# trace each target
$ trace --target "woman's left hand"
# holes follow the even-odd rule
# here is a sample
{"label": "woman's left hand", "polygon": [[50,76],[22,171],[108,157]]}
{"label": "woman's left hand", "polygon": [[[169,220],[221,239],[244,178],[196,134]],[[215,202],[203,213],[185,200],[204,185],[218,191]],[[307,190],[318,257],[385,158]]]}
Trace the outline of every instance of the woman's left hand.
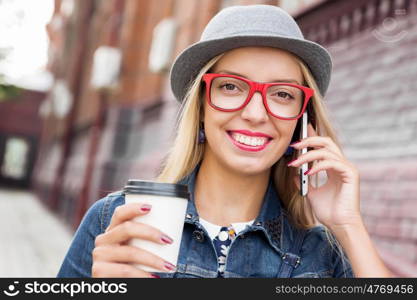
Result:
{"label": "woman's left hand", "polygon": [[[313,213],[319,222],[331,229],[336,229],[351,225],[355,225],[362,221],[360,213],[360,197],[359,186],[360,184],[359,173],[355,166],[346,159],[339,148],[331,138],[327,137],[318,136],[311,124],[308,124],[308,137],[293,145],[293,148],[297,150],[307,147],[314,148],[301,156],[297,159],[289,164],[290,167],[299,167],[304,163],[311,162],[315,162],[308,172],[309,176],[316,174],[321,171],[325,171],[327,175],[327,182],[319,187],[312,186],[310,176],[307,198],[311,206]],[[300,188],[299,183],[298,174],[295,180],[298,188]]]}

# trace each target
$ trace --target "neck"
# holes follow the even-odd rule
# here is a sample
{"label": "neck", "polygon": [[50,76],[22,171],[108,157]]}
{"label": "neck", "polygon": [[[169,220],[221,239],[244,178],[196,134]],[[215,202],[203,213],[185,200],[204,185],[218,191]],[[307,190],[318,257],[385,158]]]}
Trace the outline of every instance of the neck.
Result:
{"label": "neck", "polygon": [[240,222],[246,222],[254,219],[258,216],[269,181],[270,171],[269,169],[260,174],[250,175],[239,173],[217,163],[203,158],[196,180],[194,195],[195,203],[198,214],[204,219],[212,223],[223,226],[227,226],[231,223]]}

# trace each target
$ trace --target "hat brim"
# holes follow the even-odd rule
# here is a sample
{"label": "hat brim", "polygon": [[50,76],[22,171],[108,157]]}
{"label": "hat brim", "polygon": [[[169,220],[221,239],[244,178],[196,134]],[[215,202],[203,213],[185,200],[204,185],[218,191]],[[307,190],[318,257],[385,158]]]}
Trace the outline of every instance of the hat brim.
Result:
{"label": "hat brim", "polygon": [[331,57],[327,50],[318,44],[308,40],[274,36],[247,35],[243,36],[238,36],[209,40],[195,43],[184,50],[176,59],[171,69],[170,75],[171,87],[174,94],[178,101],[182,102],[190,85],[200,71],[210,59],[220,54],[233,49],[248,46],[264,46],[277,48],[289,51],[299,57],[309,68],[318,86],[320,93],[324,96],[329,85],[332,66],[332,62]]}

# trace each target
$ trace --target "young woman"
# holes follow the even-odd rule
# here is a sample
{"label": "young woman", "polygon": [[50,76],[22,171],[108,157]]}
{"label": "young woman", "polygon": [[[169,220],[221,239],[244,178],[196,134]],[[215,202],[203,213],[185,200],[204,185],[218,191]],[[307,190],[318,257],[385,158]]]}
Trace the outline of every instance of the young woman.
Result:
{"label": "young woman", "polygon": [[[176,60],[171,71],[171,84],[175,95],[182,104],[176,139],[157,181],[183,183],[189,186],[191,197],[187,209],[177,267],[154,254],[126,244],[130,238],[146,239],[161,244],[170,243],[170,238],[155,228],[130,220],[149,212],[150,206],[135,204],[125,204],[123,192],[113,193],[95,203],[86,214],[76,234],[58,275],[62,277],[125,277],[387,277],[392,276],[379,257],[368,235],[360,213],[359,175],[357,169],[344,157],[327,116],[323,99],[330,80],[331,59],[327,51],[319,45],[304,39],[298,26],[290,16],[278,7],[263,5],[229,7],[223,10],[212,19],[204,31],[200,41],[186,49]],[[311,166],[307,173],[311,178],[321,172],[326,172],[327,180],[323,185],[310,184],[307,196],[300,196],[297,170],[304,162]],[[295,143],[300,135],[300,118],[306,109],[309,114],[308,137]],[[152,274],[131,265],[135,263],[149,265],[162,271]],[[306,154],[298,155],[302,148],[311,149]]]}

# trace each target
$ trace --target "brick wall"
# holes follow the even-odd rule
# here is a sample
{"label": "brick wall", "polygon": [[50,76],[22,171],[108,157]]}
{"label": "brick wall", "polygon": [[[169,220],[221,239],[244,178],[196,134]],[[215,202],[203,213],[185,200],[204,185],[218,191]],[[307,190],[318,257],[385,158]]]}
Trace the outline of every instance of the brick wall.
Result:
{"label": "brick wall", "polygon": [[0,101],[0,167],[3,168],[6,163],[6,155],[7,145],[12,138],[16,138],[24,142],[27,147],[27,151],[21,159],[23,171],[20,177],[16,178],[0,169],[0,185],[4,186],[25,188],[30,187],[30,180],[39,148],[39,142],[42,125],[42,121],[39,115],[40,106],[46,95],[44,92],[28,90],[21,90],[17,95],[6,100]]}
{"label": "brick wall", "polygon": [[74,2],[74,10],[69,16],[61,8],[62,1],[56,0],[54,14],[51,22],[48,26],[48,33],[51,38],[51,53],[48,65],[56,80],[64,81],[73,97],[73,102],[69,114],[63,117],[58,117],[52,113],[45,116],[42,137],[41,148],[33,177],[34,189],[41,199],[55,210],[60,211],[66,216],[66,220],[71,224],[74,212],[80,209],[79,203],[82,198],[80,193],[86,179],[86,166],[90,161],[89,152],[92,142],[92,131],[99,112],[100,104],[100,98],[98,92],[90,87],[91,70],[94,52],[99,45],[108,45],[113,33],[114,22],[109,22],[108,16],[113,14],[117,17],[117,5],[120,1],[113,0],[102,2],[88,0],[80,2]]}
{"label": "brick wall", "polygon": [[369,231],[382,256],[386,262],[399,276],[417,276],[417,106],[416,97],[417,87],[416,83],[417,73],[417,12],[410,9],[405,15],[401,15],[389,20],[391,27],[384,23],[328,45],[334,59],[334,68],[331,84],[326,99],[333,120],[336,125],[347,156],[359,169],[361,174],[361,209]]}

